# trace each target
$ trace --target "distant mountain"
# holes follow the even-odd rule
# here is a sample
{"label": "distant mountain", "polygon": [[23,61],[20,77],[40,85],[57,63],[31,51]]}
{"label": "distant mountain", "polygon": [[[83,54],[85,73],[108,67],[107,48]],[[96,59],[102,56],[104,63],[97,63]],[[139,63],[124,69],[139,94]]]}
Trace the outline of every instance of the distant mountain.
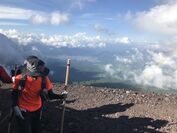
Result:
{"label": "distant mountain", "polygon": [[12,65],[14,63],[19,63],[22,59],[23,55],[23,51],[21,47],[16,43],[14,42],[10,39],[5,36],[6,35],[0,34],[0,64],[8,65]]}

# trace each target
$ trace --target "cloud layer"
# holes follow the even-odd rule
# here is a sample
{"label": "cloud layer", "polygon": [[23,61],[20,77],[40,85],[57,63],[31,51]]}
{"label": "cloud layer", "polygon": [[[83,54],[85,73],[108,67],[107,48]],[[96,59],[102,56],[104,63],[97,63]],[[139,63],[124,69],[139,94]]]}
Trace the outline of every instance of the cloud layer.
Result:
{"label": "cloud layer", "polygon": [[135,14],[134,15],[129,12],[127,13],[126,18],[132,21],[138,27],[147,31],[160,34],[169,35],[177,35],[177,1],[172,1],[165,4],[159,5],[152,8],[148,11],[139,12]]}
{"label": "cloud layer", "polygon": [[[110,73],[110,75],[112,75],[114,71],[114,75],[118,75],[122,77],[126,80],[130,80],[134,81],[138,84],[145,85],[154,86],[158,88],[169,89],[167,88],[173,89],[177,89],[177,58],[176,54],[171,54],[171,49],[166,49],[166,51],[164,51],[160,48],[156,49],[148,47],[146,47],[146,49],[139,48],[135,48],[129,49],[129,50],[126,55],[122,55],[116,54],[115,58],[118,63],[117,65],[115,64],[109,64],[109,66],[112,66],[110,71],[105,70],[105,71]],[[121,75],[120,73],[120,69],[122,73]]]}
{"label": "cloud layer", "polygon": [[[103,38],[99,36],[90,36],[85,33],[77,33],[73,35],[69,36],[63,35],[55,35],[51,36],[43,34],[29,34],[21,33],[15,30],[0,30],[0,34],[1,32],[12,40],[9,45],[5,45],[1,44],[1,54],[8,55],[2,51],[2,49],[8,49],[14,51],[21,51],[19,56],[24,56],[23,52],[27,51],[31,54],[35,53],[48,56],[48,57],[52,57],[57,59],[62,58],[68,54],[66,52],[62,53],[61,48],[70,48],[77,51],[76,52],[72,51],[72,55],[73,59],[80,61],[87,61],[98,64],[101,63],[102,67],[106,74],[117,79],[130,80],[135,83],[144,85],[148,85],[166,89],[170,88],[177,89],[177,51],[174,45],[172,46],[167,43],[159,44],[150,44],[146,43],[140,44],[132,41],[128,37],[116,38],[112,39],[108,38]],[[83,54],[90,55],[84,57],[79,50],[81,48],[87,51]],[[12,52],[7,52],[12,54],[12,57],[15,57]],[[91,57],[91,54],[94,50],[94,53]]]}
{"label": "cloud layer", "polygon": [[14,38],[12,39],[19,41],[17,42],[23,45],[27,45],[31,43],[41,43],[48,46],[58,47],[74,47],[72,48],[81,47],[88,47],[92,48],[97,47],[105,47],[106,45],[113,44],[128,44],[131,42],[129,38],[127,37],[118,37],[114,39],[103,38],[100,36],[89,36],[88,34],[84,33],[77,33],[73,35],[69,36],[65,35],[47,35],[40,33],[42,34],[37,34],[29,33],[27,34],[19,32],[14,29],[6,30],[2,30],[1,28],[0,33],[1,33],[9,37],[10,38]]}
{"label": "cloud layer", "polygon": [[34,24],[46,24],[57,25],[65,23],[68,23],[70,19],[68,13],[62,13],[58,11],[54,11],[50,13],[44,12],[43,11],[31,10],[20,8],[4,6],[0,6],[0,19],[4,19],[19,20],[25,20],[30,22]]}

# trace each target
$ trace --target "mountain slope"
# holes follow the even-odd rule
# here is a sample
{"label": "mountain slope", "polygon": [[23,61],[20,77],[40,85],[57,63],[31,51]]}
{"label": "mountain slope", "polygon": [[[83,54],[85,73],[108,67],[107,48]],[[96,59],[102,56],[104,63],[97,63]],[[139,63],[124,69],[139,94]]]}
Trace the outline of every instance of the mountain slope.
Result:
{"label": "mountain slope", "polygon": [[[148,92],[150,93],[131,91],[124,89],[98,88],[85,86],[81,86],[71,85],[68,89],[69,93],[68,95],[65,114],[64,129],[64,133],[128,133],[177,133],[176,119],[177,120],[177,94],[158,93]],[[42,119],[42,129],[41,133],[55,133],[59,132],[61,113],[61,106],[59,101],[54,101],[49,103],[45,103],[45,106]],[[4,89],[0,91],[0,109],[2,110],[2,105],[7,106],[7,104],[2,104],[2,101],[8,103],[9,98],[6,96],[6,101],[2,99],[2,95],[7,94],[5,95],[9,94]],[[55,93],[59,93],[61,86],[60,84],[54,84]],[[4,131],[0,133],[5,133]],[[1,120],[3,116],[2,114]]]}
{"label": "mountain slope", "polygon": [[0,64],[9,65],[11,65],[15,63],[20,63],[18,62],[22,61],[23,56],[21,47],[11,40],[6,37],[5,35],[1,34],[0,35]]}

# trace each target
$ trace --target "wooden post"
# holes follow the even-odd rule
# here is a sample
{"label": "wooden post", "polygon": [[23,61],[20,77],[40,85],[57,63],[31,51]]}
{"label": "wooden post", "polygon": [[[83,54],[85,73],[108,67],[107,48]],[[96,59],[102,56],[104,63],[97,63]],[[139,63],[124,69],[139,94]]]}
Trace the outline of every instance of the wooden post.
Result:
{"label": "wooden post", "polygon": [[[66,71],[65,84],[64,90],[65,89],[64,91],[68,90],[67,89],[69,77],[69,69],[71,60],[69,58],[67,61]],[[63,105],[61,118],[61,122],[60,133],[63,133],[64,117],[65,111],[65,107],[66,99],[63,99]]]}
{"label": "wooden post", "polygon": [[66,73],[65,82],[65,86],[69,85],[68,84],[69,74],[69,69],[71,60],[69,59],[67,60]]}

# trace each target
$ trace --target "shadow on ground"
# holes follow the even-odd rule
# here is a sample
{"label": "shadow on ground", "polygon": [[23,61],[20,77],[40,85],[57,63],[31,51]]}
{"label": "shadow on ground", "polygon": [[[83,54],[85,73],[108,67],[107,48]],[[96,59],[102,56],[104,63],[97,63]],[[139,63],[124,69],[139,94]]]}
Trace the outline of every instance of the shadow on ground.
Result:
{"label": "shadow on ground", "polygon": [[[135,117],[129,118],[129,116],[121,116],[117,118],[109,117],[108,116],[108,115],[117,113],[125,111],[134,105],[133,103],[124,104],[118,103],[119,104],[114,104],[104,105],[100,107],[88,109],[86,110],[77,110],[70,108],[66,108],[65,116],[64,129],[64,133],[161,133],[161,132],[157,130],[164,126],[168,123],[168,121],[149,118]],[[56,105],[54,103],[51,104],[46,106],[48,106],[48,110],[44,111],[43,128],[43,133],[57,133],[59,129],[60,125],[60,120],[59,122],[61,112],[57,111],[60,107]]]}
{"label": "shadow on ground", "polygon": [[[118,103],[116,104],[110,104],[84,110],[79,110],[71,108],[66,107],[65,113],[65,117],[63,133],[161,133],[161,132],[157,130],[165,126],[168,122],[168,121],[156,119],[141,117],[131,117],[127,116],[113,117],[115,115],[120,113],[118,112],[123,112],[135,105],[133,103],[121,104],[123,103]],[[62,107],[60,102],[55,101],[55,102],[46,103],[43,113],[42,124],[40,133],[58,133],[60,128],[61,109]],[[2,120],[8,113],[8,106],[11,105],[10,100],[10,90],[8,89],[2,90],[1,88],[0,93],[0,113],[1,111],[0,120]],[[7,121],[0,126],[0,133],[7,133]],[[78,102],[74,100],[70,100],[72,101],[67,101],[68,104],[76,102]],[[15,129],[14,128],[12,133],[17,133],[19,132]]]}

